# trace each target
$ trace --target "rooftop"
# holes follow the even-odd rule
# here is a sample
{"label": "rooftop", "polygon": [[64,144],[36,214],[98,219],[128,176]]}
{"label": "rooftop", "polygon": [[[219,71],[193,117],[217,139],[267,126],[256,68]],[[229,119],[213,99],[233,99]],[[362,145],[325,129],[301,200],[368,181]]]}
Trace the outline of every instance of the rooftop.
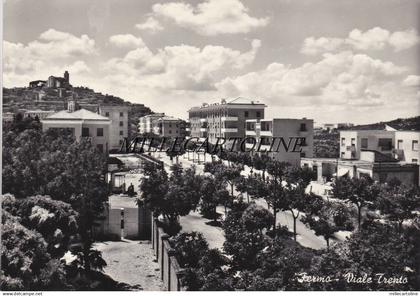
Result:
{"label": "rooftop", "polygon": [[160,118],[157,120],[162,121],[182,121],[180,120],[182,119],[171,116],[164,116]]}
{"label": "rooftop", "polygon": [[361,151],[364,152],[370,152],[374,153],[374,161],[375,163],[379,163],[388,162],[386,163],[393,162],[399,162],[399,160],[398,160],[380,152],[375,150],[362,149]]}
{"label": "rooftop", "polygon": [[93,120],[110,121],[108,118],[98,114],[85,109],[81,109],[74,112],[68,112],[67,110],[63,110],[56,113],[50,115],[45,118],[44,120]]}
{"label": "rooftop", "polygon": [[200,106],[196,106],[191,108],[190,111],[194,110],[198,110],[206,108],[214,108],[223,107],[227,105],[259,105],[263,107],[266,107],[266,105],[262,103],[257,100],[249,99],[241,97],[240,97],[227,101],[227,99],[222,98],[220,103],[214,103],[212,104],[204,103]]}

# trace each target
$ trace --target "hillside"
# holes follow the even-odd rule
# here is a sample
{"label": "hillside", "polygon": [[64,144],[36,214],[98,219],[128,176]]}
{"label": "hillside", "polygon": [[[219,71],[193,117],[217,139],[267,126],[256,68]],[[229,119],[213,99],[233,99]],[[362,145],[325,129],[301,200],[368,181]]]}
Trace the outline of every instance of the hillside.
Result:
{"label": "hillside", "polygon": [[78,103],[83,107],[92,111],[96,111],[98,105],[102,104],[107,105],[126,106],[130,106],[129,116],[130,134],[134,134],[137,130],[138,118],[146,115],[152,113],[151,109],[143,104],[131,103],[119,97],[101,93],[87,87],[69,87],[60,93],[59,89],[42,86],[43,87],[3,88],[3,112],[10,112],[15,113],[21,110],[48,110],[59,111],[66,108],[66,103],[69,98],[76,98]]}
{"label": "hillside", "polygon": [[398,130],[407,130],[420,131],[420,116],[415,116],[417,117],[405,118],[400,118],[393,120],[385,122],[381,122],[372,124],[361,125],[357,125],[346,129],[353,130],[381,130],[385,129],[385,125],[387,125]]}

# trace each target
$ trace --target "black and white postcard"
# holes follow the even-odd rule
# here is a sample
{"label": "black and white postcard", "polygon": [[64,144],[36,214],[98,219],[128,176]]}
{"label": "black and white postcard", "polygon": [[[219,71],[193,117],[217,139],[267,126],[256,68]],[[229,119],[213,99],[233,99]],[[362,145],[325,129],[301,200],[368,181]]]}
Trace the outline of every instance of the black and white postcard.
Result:
{"label": "black and white postcard", "polygon": [[61,291],[130,291],[137,294],[162,291],[218,291],[231,292],[264,291],[336,292],[379,291],[385,295],[418,296],[420,280],[420,0],[3,0],[1,199],[1,257],[0,290],[7,296],[54,294]]}

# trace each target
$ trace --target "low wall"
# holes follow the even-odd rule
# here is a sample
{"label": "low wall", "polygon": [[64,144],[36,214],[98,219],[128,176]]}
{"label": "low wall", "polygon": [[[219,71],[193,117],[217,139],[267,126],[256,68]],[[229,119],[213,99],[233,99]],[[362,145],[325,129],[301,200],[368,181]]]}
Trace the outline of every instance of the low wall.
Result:
{"label": "low wall", "polygon": [[161,273],[160,273],[164,286],[167,291],[181,291],[185,290],[181,283],[181,279],[184,273],[184,271],[180,266],[175,256],[175,250],[171,248],[168,240],[169,236],[164,232],[163,228],[159,227],[157,219],[152,216],[152,245],[158,264],[159,264]]}

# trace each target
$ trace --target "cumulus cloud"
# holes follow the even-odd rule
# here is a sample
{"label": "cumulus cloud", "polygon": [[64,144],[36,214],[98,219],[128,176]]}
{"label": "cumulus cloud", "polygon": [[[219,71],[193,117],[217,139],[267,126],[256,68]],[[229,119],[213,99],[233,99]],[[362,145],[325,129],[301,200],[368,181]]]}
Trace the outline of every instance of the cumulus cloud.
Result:
{"label": "cumulus cloud", "polygon": [[404,86],[413,87],[420,87],[420,76],[416,75],[409,75],[404,79],[403,84]]}
{"label": "cumulus cloud", "polygon": [[374,59],[364,54],[355,54],[349,50],[336,54],[325,54],[321,60],[315,63],[306,63],[299,67],[293,67],[278,63],[272,63],[262,70],[235,77],[226,78],[216,85],[221,92],[229,96],[237,96],[264,97],[270,104],[281,105],[289,105],[303,106],[309,104],[329,107],[334,105],[366,107],[383,104],[391,99],[397,92],[399,86],[397,78],[408,70],[392,63]]}
{"label": "cumulus cloud", "polygon": [[54,29],[50,29],[40,34],[38,40],[30,42],[26,48],[32,55],[40,57],[48,55],[49,58],[64,58],[74,56],[90,55],[95,53],[95,41],[86,35],[79,37],[73,35],[69,33],[58,31]]}
{"label": "cumulus cloud", "polygon": [[408,29],[410,30],[395,32],[391,34],[388,43],[393,47],[396,52],[401,51],[410,48],[414,46],[420,42],[420,38],[418,35],[417,31],[413,29]]}
{"label": "cumulus cloud", "polygon": [[358,29],[355,29],[350,32],[348,37],[345,41],[349,44],[354,48],[360,50],[380,50],[384,49],[388,42],[390,34],[390,32],[379,27],[376,27],[364,32]]}
{"label": "cumulus cloud", "polygon": [[144,46],[144,44],[143,40],[139,37],[135,37],[134,35],[130,34],[120,34],[118,35],[114,35],[109,37],[109,42],[113,45],[120,48],[128,48],[128,49],[132,48],[136,48]]}
{"label": "cumulus cloud", "polygon": [[155,33],[164,29],[163,27],[157,19],[153,17],[148,17],[146,21],[142,23],[138,24],[135,25],[136,28],[143,31],[148,31],[152,33]]}
{"label": "cumulus cloud", "polygon": [[361,51],[366,51],[371,50],[376,51],[390,48],[397,52],[410,48],[419,43],[420,39],[416,30],[414,29],[410,29],[402,31],[391,32],[379,27],[375,27],[364,32],[358,29],[355,29],[350,32],[346,38],[339,38],[323,37],[317,38],[313,37],[309,37],[304,40],[301,50],[302,53],[309,55],[315,55],[323,53],[349,49]]}
{"label": "cumulus cloud", "polygon": [[255,29],[266,26],[269,22],[269,18],[257,18],[249,15],[249,9],[242,4],[239,0],[207,0],[200,3],[195,7],[182,2],[172,2],[161,4],[156,4],[152,7],[154,16],[164,17],[174,22],[180,26],[194,31],[199,34],[207,36],[212,36],[222,34],[228,34],[247,33]]}
{"label": "cumulus cloud", "polygon": [[344,41],[342,39],[338,38],[331,38],[321,37],[317,39],[313,37],[310,37],[305,39],[301,51],[303,54],[312,55],[316,55],[320,53],[329,52],[334,51],[343,45]]}
{"label": "cumulus cloud", "polygon": [[78,75],[77,74],[87,73],[91,71],[91,70],[84,61],[77,61],[65,67],[65,69],[69,71],[70,73]]}
{"label": "cumulus cloud", "polygon": [[262,42],[258,40],[253,40],[249,51],[242,53],[239,51],[221,46],[208,45],[202,48],[187,45],[169,46],[163,48],[154,53],[146,46],[130,51],[122,58],[114,58],[109,60],[104,66],[105,70],[111,73],[120,73],[123,78],[121,84],[130,81],[129,77],[136,77],[138,80],[147,81],[148,87],[154,87],[164,89],[191,90],[200,91],[211,90],[215,89],[214,84],[220,74],[228,69],[241,69],[253,62]]}
{"label": "cumulus cloud", "polygon": [[35,75],[39,75],[39,79],[45,79],[52,73],[62,73],[63,69],[68,66],[74,64],[78,70],[87,70],[87,65],[83,62],[82,58],[93,56],[97,54],[97,49],[95,45],[95,41],[86,35],[82,35],[79,37],[69,33],[58,31],[54,29],[49,29],[41,34],[37,39],[26,44],[4,41],[3,46],[4,54],[3,58],[4,80],[5,85],[26,85],[31,79],[36,79]]}

